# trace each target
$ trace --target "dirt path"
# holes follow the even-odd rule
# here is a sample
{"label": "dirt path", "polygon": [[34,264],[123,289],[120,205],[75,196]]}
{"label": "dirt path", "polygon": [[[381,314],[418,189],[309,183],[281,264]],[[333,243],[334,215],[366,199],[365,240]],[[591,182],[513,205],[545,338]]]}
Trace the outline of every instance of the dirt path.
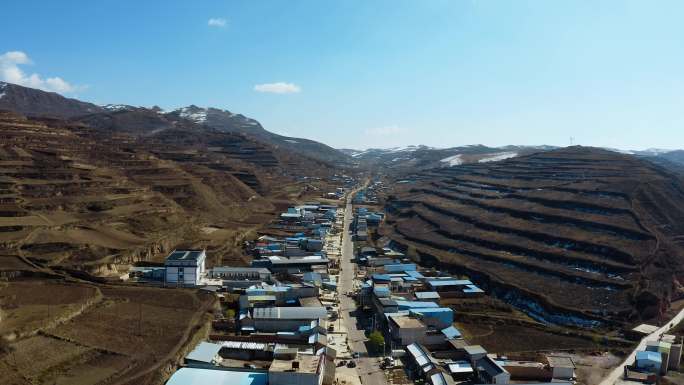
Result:
{"label": "dirt path", "polygon": [[679,324],[684,318],[684,309],[682,309],[671,319],[656,331],[643,338],[635,348],[622,363],[612,370],[598,385],[613,385],[621,379],[624,372],[624,366],[631,363],[635,360],[636,352],[639,351],[645,350],[647,341],[657,340],[660,336]]}

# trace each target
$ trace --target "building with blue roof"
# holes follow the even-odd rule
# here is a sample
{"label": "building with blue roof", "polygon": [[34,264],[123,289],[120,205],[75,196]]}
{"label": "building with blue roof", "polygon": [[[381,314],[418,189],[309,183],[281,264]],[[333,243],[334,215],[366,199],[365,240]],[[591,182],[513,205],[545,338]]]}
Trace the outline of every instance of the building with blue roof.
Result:
{"label": "building with blue roof", "polygon": [[636,354],[636,367],[639,369],[654,373],[659,373],[661,369],[662,363],[662,357],[661,353],[657,352],[645,351],[638,351]]}
{"label": "building with blue roof", "polygon": [[388,264],[383,266],[385,272],[390,273],[406,272],[411,271],[415,271],[416,269],[416,264]]}
{"label": "building with blue roof", "polygon": [[461,332],[452,325],[448,327],[441,330],[441,332],[448,340],[461,338],[462,336]]}
{"label": "building with blue roof", "polygon": [[453,324],[454,316],[453,310],[449,308],[434,307],[432,308],[414,308],[410,309],[410,313],[421,318],[426,325],[435,327],[441,329],[449,327]]}
{"label": "building with blue roof", "polygon": [[376,273],[371,275],[372,280],[375,281],[389,282],[392,280],[392,276],[387,274],[380,274]]}
{"label": "building with blue roof", "polygon": [[425,278],[420,272],[416,271],[406,271],[405,273],[410,276],[418,279],[422,279]]}
{"label": "building with blue roof", "polygon": [[263,372],[241,371],[218,370],[214,369],[188,368],[181,368],[173,374],[165,385],[197,385],[201,384],[224,385],[267,385],[268,381],[268,373]]}
{"label": "building with blue roof", "polygon": [[186,365],[191,366],[213,366],[220,362],[222,358],[218,355],[223,345],[207,342],[200,342],[185,358]]}
{"label": "building with blue roof", "polygon": [[418,309],[433,308],[437,308],[440,306],[434,302],[414,301],[404,301],[398,300],[394,302],[396,302],[400,310]]}
{"label": "building with blue roof", "polygon": [[465,287],[473,283],[469,280],[445,279],[428,279],[427,282],[428,286],[434,291],[440,291],[444,292],[453,291],[461,291]]}
{"label": "building with blue roof", "polygon": [[473,284],[469,285],[466,285],[466,286],[462,288],[462,293],[466,296],[475,296],[479,295],[484,294],[484,290],[481,289],[477,286]]}

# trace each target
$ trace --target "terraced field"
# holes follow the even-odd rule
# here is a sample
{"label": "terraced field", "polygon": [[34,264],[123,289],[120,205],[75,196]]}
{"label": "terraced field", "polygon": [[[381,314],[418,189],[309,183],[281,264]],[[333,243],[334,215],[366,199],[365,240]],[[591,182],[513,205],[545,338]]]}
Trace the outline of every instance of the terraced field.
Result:
{"label": "terraced field", "polygon": [[[231,253],[240,231],[260,226],[260,218],[274,210],[273,200],[293,198],[278,193],[285,190],[301,195],[316,180],[323,184],[332,169],[316,161],[251,140],[240,134],[221,132],[197,126],[178,124],[156,131],[135,134],[60,120],[29,119],[10,113],[0,113],[0,255],[21,258],[47,267],[54,266],[82,269],[97,274],[105,274],[118,265],[125,265],[140,260],[161,259],[167,250],[177,246],[207,247],[216,253]],[[200,230],[208,226],[223,230],[209,237]],[[314,177],[305,184],[296,178],[302,176]]]}
{"label": "terraced field", "polygon": [[388,219],[382,231],[401,246],[416,251],[424,263],[434,263],[468,273],[496,295],[542,321],[581,326],[593,326],[655,317],[667,308],[670,301],[681,296],[680,284],[683,270],[684,192],[681,178],[652,163],[629,156],[592,148],[574,147],[529,155],[500,162],[436,169],[408,178],[409,183],[398,184],[388,200]]}

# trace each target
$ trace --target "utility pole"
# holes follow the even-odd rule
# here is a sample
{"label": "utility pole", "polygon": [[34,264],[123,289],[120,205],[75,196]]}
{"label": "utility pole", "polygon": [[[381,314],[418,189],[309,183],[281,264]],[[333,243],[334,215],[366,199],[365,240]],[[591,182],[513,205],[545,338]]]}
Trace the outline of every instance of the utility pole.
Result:
{"label": "utility pole", "polygon": [[139,315],[138,324],[139,336],[142,336],[142,303],[139,303]]}

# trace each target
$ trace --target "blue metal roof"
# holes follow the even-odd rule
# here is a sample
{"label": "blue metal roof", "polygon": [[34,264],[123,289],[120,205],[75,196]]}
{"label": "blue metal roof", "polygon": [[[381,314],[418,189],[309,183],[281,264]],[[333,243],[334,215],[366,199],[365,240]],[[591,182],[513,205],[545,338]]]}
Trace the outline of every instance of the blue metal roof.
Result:
{"label": "blue metal roof", "polygon": [[432,308],[412,308],[411,311],[413,313],[428,314],[446,312],[453,312],[452,308],[434,307]]}
{"label": "blue metal roof", "polygon": [[461,286],[472,285],[472,281],[466,280],[444,279],[444,280],[439,279],[437,280],[429,280],[428,283],[433,286]]}
{"label": "blue metal roof", "polygon": [[484,291],[475,285],[467,285],[463,290],[464,293],[484,293]]}
{"label": "blue metal roof", "polygon": [[372,277],[373,280],[387,281],[391,281],[391,276],[387,274],[373,274]]}
{"label": "blue metal roof", "polygon": [[406,274],[412,277],[420,279],[425,277],[419,272],[417,271],[406,271]]}
{"label": "blue metal roof", "polygon": [[400,272],[415,271],[416,269],[416,265],[414,264],[388,264],[384,266],[385,271],[390,272],[395,272],[402,271]]}
{"label": "blue metal roof", "polygon": [[198,385],[202,384],[225,385],[266,385],[268,380],[268,374],[259,372],[234,371],[190,368],[181,368],[173,374],[165,385]]}
{"label": "blue metal roof", "polygon": [[462,336],[461,335],[460,331],[453,326],[451,326],[446,328],[441,330],[441,331],[447,338],[448,339],[460,338]]}
{"label": "blue metal roof", "polygon": [[222,346],[218,344],[206,342],[200,342],[193,351],[192,351],[186,356],[186,360],[200,361],[201,362],[211,363],[214,359],[220,350]]}
{"label": "blue metal roof", "polygon": [[397,300],[396,302],[400,309],[406,308],[409,309],[418,309],[433,308],[437,308],[440,306],[439,305],[433,302],[413,301],[405,301]]}
{"label": "blue metal roof", "polygon": [[662,362],[661,353],[648,351],[638,351],[636,354],[636,360],[638,361],[645,360],[660,363]]}

